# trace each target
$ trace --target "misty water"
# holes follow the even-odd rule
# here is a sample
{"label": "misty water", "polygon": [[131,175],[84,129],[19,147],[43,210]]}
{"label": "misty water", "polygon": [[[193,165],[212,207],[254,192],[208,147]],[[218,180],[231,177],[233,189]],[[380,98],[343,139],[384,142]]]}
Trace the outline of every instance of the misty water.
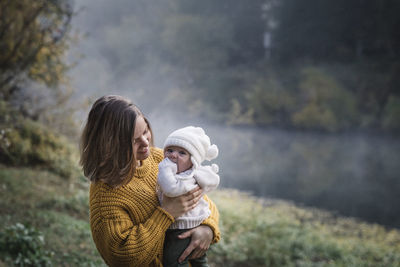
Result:
{"label": "misty water", "polygon": [[[301,205],[326,209],[341,215],[357,217],[363,220],[393,227],[400,227],[400,176],[400,140],[391,138],[373,136],[362,134],[349,134],[333,135],[242,127],[212,126],[199,123],[198,126],[204,127],[214,143],[219,146],[220,154],[216,162],[220,165],[221,188],[233,188],[249,192],[256,196],[289,200]],[[176,128],[188,125],[183,122],[178,123],[157,117],[153,126],[155,133],[156,146],[161,146],[162,142],[169,132]]]}

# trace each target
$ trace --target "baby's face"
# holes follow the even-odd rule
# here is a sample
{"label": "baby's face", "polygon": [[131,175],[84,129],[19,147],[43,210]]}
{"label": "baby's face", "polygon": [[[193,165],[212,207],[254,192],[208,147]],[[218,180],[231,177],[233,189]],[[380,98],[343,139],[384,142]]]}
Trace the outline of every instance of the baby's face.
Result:
{"label": "baby's face", "polygon": [[181,147],[173,146],[169,146],[164,149],[164,157],[169,159],[173,162],[177,164],[177,173],[179,173],[187,170],[191,168],[193,165],[191,161],[191,156],[189,152],[185,149]]}

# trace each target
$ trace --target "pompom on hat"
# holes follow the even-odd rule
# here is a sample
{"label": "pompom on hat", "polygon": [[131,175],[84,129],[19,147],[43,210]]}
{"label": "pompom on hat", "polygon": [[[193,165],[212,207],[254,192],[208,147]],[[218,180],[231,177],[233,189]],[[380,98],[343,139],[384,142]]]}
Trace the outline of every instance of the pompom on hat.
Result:
{"label": "pompom on hat", "polygon": [[211,144],[210,139],[205,133],[201,127],[188,126],[174,131],[166,139],[164,145],[164,149],[171,146],[176,146],[181,147],[187,150],[191,155],[191,160],[195,167],[199,166],[205,160],[209,161],[215,159],[218,155],[219,151],[217,146],[215,144]]}

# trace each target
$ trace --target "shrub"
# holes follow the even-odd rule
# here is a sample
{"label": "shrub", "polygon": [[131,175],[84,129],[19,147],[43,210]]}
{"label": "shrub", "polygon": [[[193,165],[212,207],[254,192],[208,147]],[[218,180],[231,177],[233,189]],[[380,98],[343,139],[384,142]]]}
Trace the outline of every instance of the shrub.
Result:
{"label": "shrub", "polygon": [[283,86],[281,81],[280,81],[272,74],[271,77],[258,79],[246,95],[248,103],[254,110],[254,120],[255,124],[266,125],[284,125],[288,123],[289,119],[289,115],[295,104],[296,100],[286,87]]}
{"label": "shrub", "polygon": [[383,125],[383,129],[387,130],[391,130],[400,131],[400,97],[390,96],[388,102],[385,107],[384,112],[382,124]]}
{"label": "shrub", "polygon": [[17,223],[6,228],[0,232],[0,255],[4,260],[17,266],[51,266],[51,258],[53,253],[44,249],[44,238],[41,232],[29,226],[19,223]]}
{"label": "shrub", "polygon": [[320,129],[332,132],[349,129],[357,124],[357,119],[359,116],[356,106],[356,99],[354,94],[340,84],[336,78],[319,68],[313,67],[307,67],[302,70],[299,86],[301,93],[302,101],[300,101],[299,110],[292,115],[293,124],[301,128],[312,129]]}
{"label": "shrub", "polygon": [[2,149],[0,151],[0,157],[4,163],[16,166],[40,166],[48,169],[63,177],[68,178],[74,176],[78,176],[79,172],[77,161],[78,161],[77,149],[70,144],[67,139],[60,135],[56,134],[40,123],[27,119],[20,119],[15,122],[15,125],[5,124],[2,126],[0,123],[0,145]]}

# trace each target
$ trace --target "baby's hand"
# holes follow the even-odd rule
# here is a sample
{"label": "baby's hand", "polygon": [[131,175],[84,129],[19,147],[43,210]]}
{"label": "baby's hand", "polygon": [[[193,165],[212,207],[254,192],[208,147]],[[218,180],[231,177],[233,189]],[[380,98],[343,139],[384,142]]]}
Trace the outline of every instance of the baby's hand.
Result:
{"label": "baby's hand", "polygon": [[162,160],[159,164],[159,170],[164,169],[170,169],[175,175],[177,172],[177,164],[173,162],[169,159],[168,158],[164,158],[164,160]]}

